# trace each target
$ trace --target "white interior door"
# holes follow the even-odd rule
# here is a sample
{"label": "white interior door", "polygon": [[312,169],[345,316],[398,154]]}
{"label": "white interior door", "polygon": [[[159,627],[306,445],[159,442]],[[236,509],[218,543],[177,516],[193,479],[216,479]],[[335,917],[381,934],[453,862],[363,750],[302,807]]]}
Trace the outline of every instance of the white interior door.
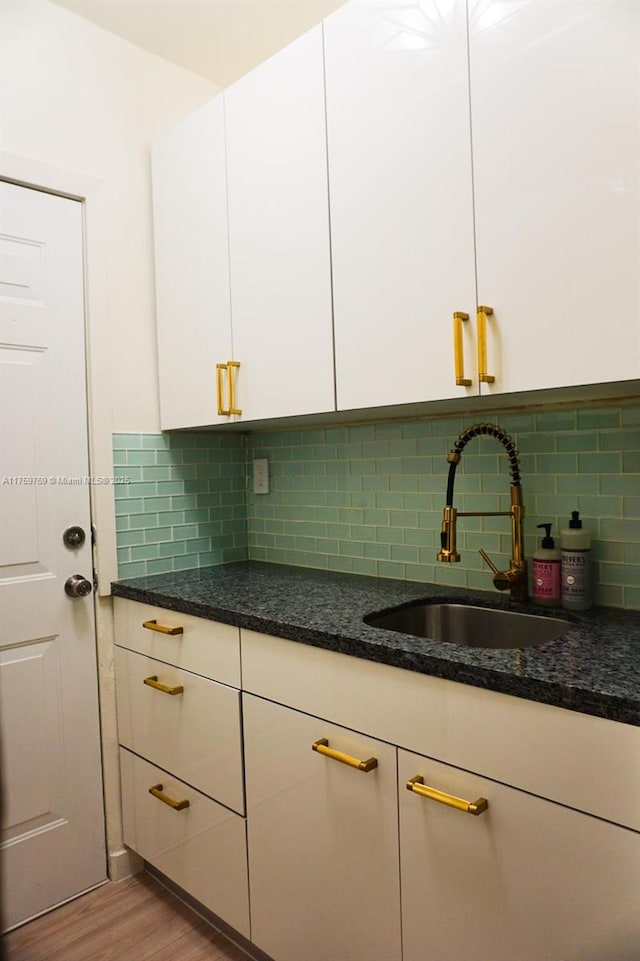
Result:
{"label": "white interior door", "polygon": [[[65,592],[65,580],[76,573],[92,580],[86,413],[82,241],[82,208],[78,202],[4,183],[0,185],[0,650],[0,732],[3,768],[2,841],[2,921],[9,928],[100,882],[106,877],[93,598],[89,596],[70,598]],[[64,530],[77,524],[87,535],[83,545],[69,548],[63,541]]]}

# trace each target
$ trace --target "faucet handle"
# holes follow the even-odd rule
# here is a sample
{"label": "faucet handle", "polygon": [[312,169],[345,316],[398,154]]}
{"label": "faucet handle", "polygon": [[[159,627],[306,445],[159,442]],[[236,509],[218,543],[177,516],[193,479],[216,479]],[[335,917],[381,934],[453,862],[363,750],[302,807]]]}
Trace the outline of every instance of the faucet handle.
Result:
{"label": "faucet handle", "polygon": [[[484,550],[480,548],[479,552],[492,571],[494,585],[499,591],[511,590],[512,594],[512,599],[517,599],[523,601],[527,599],[526,590],[526,563],[519,566],[515,565],[504,571],[499,570]],[[518,588],[517,592],[513,592],[515,588]]]}
{"label": "faucet handle", "polygon": [[485,551],[481,548],[479,552],[493,573],[493,581],[494,585],[498,590],[503,591],[511,588],[511,586],[519,576],[518,572],[513,569],[506,571],[500,571]]}
{"label": "faucet handle", "polygon": [[483,558],[494,574],[499,574],[500,572],[499,570],[488,555],[485,550],[481,548],[479,551],[480,554]]}

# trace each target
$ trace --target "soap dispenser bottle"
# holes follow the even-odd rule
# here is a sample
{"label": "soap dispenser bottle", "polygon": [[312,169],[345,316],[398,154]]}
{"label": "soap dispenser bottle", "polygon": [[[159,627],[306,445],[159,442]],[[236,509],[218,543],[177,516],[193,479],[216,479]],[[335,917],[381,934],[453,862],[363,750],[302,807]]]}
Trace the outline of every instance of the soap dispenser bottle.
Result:
{"label": "soap dispenser bottle", "polygon": [[551,523],[537,524],[537,528],[545,528],[545,535],[542,539],[540,547],[533,553],[533,600],[542,606],[559,607],[561,603],[561,550],[555,547],[555,542],[551,535]]}
{"label": "soap dispenser bottle", "polygon": [[591,533],[584,528],[578,511],[573,511],[568,528],[561,531],[561,559],[562,605],[565,609],[580,611],[590,609],[593,603],[592,594],[591,553]]}

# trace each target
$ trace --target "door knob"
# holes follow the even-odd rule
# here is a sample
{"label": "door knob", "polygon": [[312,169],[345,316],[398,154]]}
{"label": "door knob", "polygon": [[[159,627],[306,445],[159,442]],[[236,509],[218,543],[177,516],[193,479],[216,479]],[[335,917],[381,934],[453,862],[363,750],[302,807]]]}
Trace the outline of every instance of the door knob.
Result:
{"label": "door knob", "polygon": [[88,596],[92,591],[92,585],[90,581],[80,574],[73,574],[66,579],[64,588],[67,595],[73,598]]}

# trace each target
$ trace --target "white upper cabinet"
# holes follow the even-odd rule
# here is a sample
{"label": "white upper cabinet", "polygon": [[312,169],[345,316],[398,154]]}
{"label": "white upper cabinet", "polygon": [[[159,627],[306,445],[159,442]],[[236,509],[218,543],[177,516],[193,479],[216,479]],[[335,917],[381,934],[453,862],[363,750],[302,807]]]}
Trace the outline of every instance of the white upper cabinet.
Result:
{"label": "white upper cabinet", "polygon": [[231,331],[223,99],[218,97],[193,114],[153,146],[152,156],[160,412],[162,429],[211,425],[230,419],[219,416],[216,389],[216,364],[231,360]]}
{"label": "white upper cabinet", "polygon": [[492,393],[640,378],[640,4],[623,0],[575,0],[571,2],[479,1],[469,3],[472,126],[479,303],[495,308],[488,320],[488,372],[496,377],[495,384],[481,388]]}
{"label": "white upper cabinet", "polygon": [[319,25],[225,91],[231,285],[234,359],[241,363],[236,373],[236,403],[244,420],[335,410],[331,302],[331,289],[322,30]]}
{"label": "white upper cabinet", "polygon": [[640,378],[640,3],[625,0],[419,0],[353,0],[225,91],[155,145],[153,157],[161,427],[189,427],[440,400]]}
{"label": "white upper cabinet", "polygon": [[[476,393],[501,393],[639,378],[640,370],[640,3],[592,0],[533,2],[522,0],[420,0],[409,5],[360,0],[344,6],[325,21],[327,107],[338,409],[442,399]],[[458,320],[459,357],[456,374],[472,383],[456,386],[452,318],[453,313],[469,314],[469,321]],[[486,327],[486,350],[478,350],[482,327]],[[478,304],[492,309],[479,316]]]}
{"label": "white upper cabinet", "polygon": [[[475,305],[473,223],[466,11],[465,3],[424,0],[409,4],[357,0],[336,11],[325,22],[327,116],[336,352],[337,407],[347,409],[455,397],[479,392],[475,370]],[[461,321],[465,379],[473,380],[471,386],[455,385],[452,326],[454,312],[470,314],[470,322]]]}

